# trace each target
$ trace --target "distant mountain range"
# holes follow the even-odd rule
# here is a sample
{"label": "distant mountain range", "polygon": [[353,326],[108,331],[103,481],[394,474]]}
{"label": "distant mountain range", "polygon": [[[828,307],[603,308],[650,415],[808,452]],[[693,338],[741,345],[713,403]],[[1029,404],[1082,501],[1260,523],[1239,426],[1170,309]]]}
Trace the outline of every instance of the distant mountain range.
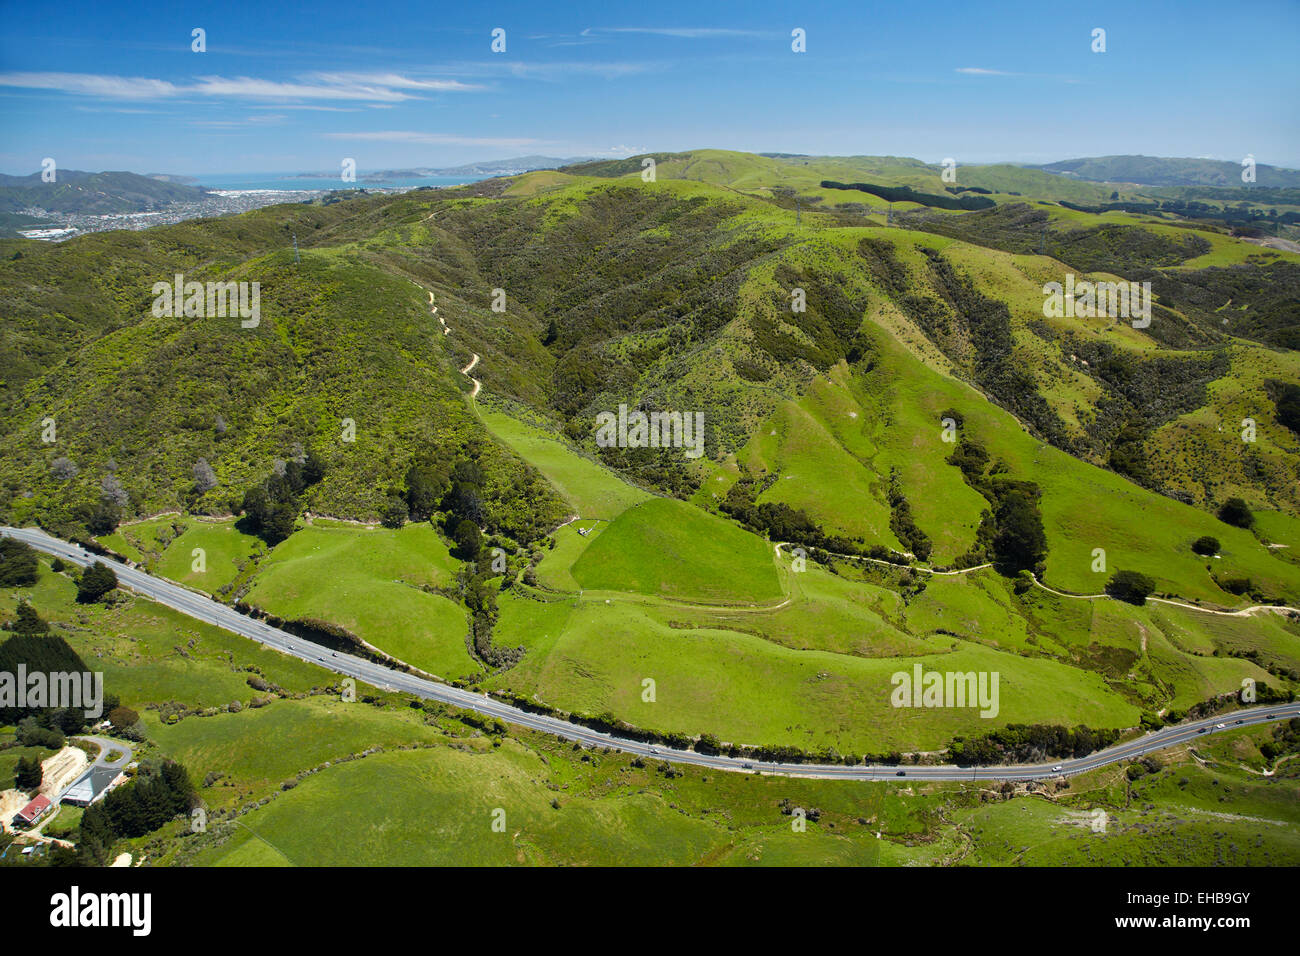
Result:
{"label": "distant mountain range", "polygon": [[[473,163],[451,167],[420,167],[381,170],[360,174],[357,179],[367,182],[428,177],[490,177],[516,175],[537,170],[552,169],[583,162],[591,161],[593,157],[577,157],[561,158],[536,155]],[[334,175],[334,173],[302,173],[296,178],[318,178],[323,175]]]}
{"label": "distant mountain range", "polygon": [[[44,183],[39,172],[24,176],[0,175],[0,215],[8,226],[28,225],[37,221],[16,214],[35,207],[53,213],[89,216],[159,211],[180,203],[194,203],[214,196],[190,177],[159,173],[144,175],[121,171],[92,173],[59,168],[55,183]],[[1044,165],[1017,167],[1038,170],[1078,182],[1129,183],[1154,187],[1242,187],[1240,164],[1227,161],[1185,158],[1163,158],[1132,155],[1072,159]],[[419,167],[368,172],[358,177],[362,182],[377,183],[392,179],[447,178],[488,178],[518,175],[537,170],[560,169],[576,175],[620,175],[640,169],[640,159],[602,160],[589,157],[557,157],[531,155],[448,167]],[[1255,186],[1300,188],[1300,172],[1258,163]],[[919,160],[893,159],[893,163],[910,163],[924,169]],[[319,178],[323,173],[305,173],[293,178]]]}
{"label": "distant mountain range", "polygon": [[206,190],[194,186],[128,172],[106,172],[92,173],[68,169],[57,169],[54,183],[43,182],[39,172],[24,176],[0,175],[0,213],[15,213],[27,208],[36,207],[53,212],[95,215],[152,211],[176,202],[191,202],[203,199],[207,194]]}
{"label": "distant mountain range", "polygon": [[[1097,182],[1129,183],[1152,186],[1242,186],[1242,163],[1208,159],[1150,157],[1139,155],[1111,156],[1074,159],[1033,167],[1068,177]],[[1300,187],[1300,171],[1257,163],[1255,185],[1273,187]]]}

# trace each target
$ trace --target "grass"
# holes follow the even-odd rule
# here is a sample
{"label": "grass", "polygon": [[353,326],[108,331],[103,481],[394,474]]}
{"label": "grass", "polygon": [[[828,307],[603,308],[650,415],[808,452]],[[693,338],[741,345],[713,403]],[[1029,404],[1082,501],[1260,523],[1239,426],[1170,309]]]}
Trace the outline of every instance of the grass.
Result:
{"label": "grass", "polygon": [[[1297,864],[1295,771],[1266,779],[1240,766],[1261,768],[1258,745],[1273,729],[1242,729],[1196,743],[1211,766],[1199,767],[1178,751],[1160,755],[1174,765],[1125,789],[1118,766],[1079,779],[1050,803],[1040,794],[981,803],[982,786],[836,782],[724,773],[687,767],[666,776],[658,763],[613,753],[579,751],[550,737],[513,728],[497,745],[441,708],[413,709],[398,695],[378,695],[375,703],[346,703],[330,692],[273,701],[267,706],[163,723],[148,702],[175,699],[195,706],[253,695],[242,679],[251,665],[291,692],[302,693],[334,676],[207,627],[187,633],[140,598],[113,608],[75,604],[71,579],[44,569],[35,588],[0,590],[4,615],[24,596],[93,664],[107,669],[107,687],[144,714],[149,741],[137,750],[141,759],[167,755],[186,764],[209,811],[208,833],[195,836],[179,824],[150,839],[147,856],[157,865],[518,865],[923,865],[951,861],[987,864]],[[772,663],[757,682],[733,657],[722,665],[729,677],[690,665],[702,656],[680,652],[679,638],[725,648],[727,632],[663,627],[655,616],[716,614],[672,610],[663,605],[530,600],[520,592],[503,594],[497,636],[532,640],[521,669],[542,655],[549,640],[563,656],[576,628],[608,649],[626,648],[659,676],[657,704],[641,704],[638,681],[625,707],[679,709],[686,693],[713,695],[726,719],[758,716],[757,740],[767,739],[784,720],[808,743],[800,716],[830,723],[835,702],[867,700],[861,688],[821,693],[842,674],[823,664],[853,658],[822,652],[799,652],[740,635],[745,646],[816,666],[793,695]],[[1004,678],[1004,719],[1035,719],[1036,712],[1006,711],[1024,698],[1060,715],[1062,687],[1072,708],[1115,700],[1086,673],[1039,660]],[[868,608],[888,620],[905,620],[911,609],[888,593],[813,570],[795,577],[794,599],[832,603],[876,593]],[[967,668],[1014,656],[957,641],[958,651],[927,656]],[[1106,834],[1093,834],[1078,822],[1095,806],[1106,807],[1111,822]],[[1205,640],[1223,641],[1246,631],[1231,618],[1203,628]],[[779,807],[782,802],[819,811],[800,834]],[[986,601],[998,599],[993,584],[944,579],[943,588],[973,587]],[[865,712],[847,718],[853,727],[871,729],[891,715]],[[1166,608],[1149,615],[1161,627],[1195,612]],[[122,690],[124,677],[133,671],[155,686]],[[1112,634],[1123,620],[1103,614],[1098,634]],[[1104,715],[1079,711],[1071,716],[1105,726]],[[52,825],[73,832],[75,818],[61,815]],[[13,761],[26,750],[0,749],[0,761]],[[491,829],[497,810],[505,811],[505,832]],[[860,661],[866,667],[903,666],[904,662]],[[1033,610],[1045,626],[1051,606]],[[1081,682],[1073,699],[1068,672]],[[157,670],[169,658],[184,667]],[[1294,639],[1284,627],[1274,640]]]}
{"label": "grass", "polygon": [[[372,756],[313,776],[266,807],[246,816],[232,839],[198,860],[219,865],[286,863],[301,865],[540,865],[562,863],[596,865],[686,865],[697,861],[717,838],[715,826],[674,813],[658,795],[630,793],[599,797],[562,797],[559,809],[551,806],[552,795],[536,781],[546,768],[515,744],[494,752],[472,753],[443,748]],[[494,818],[504,821],[504,830],[493,831]]]}
{"label": "grass", "polygon": [[[1019,657],[951,638],[942,652],[916,657],[861,658],[827,652],[794,650],[750,633],[693,625],[687,621],[662,623],[671,614],[630,604],[584,601],[569,613],[558,636],[550,630],[515,667],[490,681],[565,709],[597,713],[610,711],[636,725],[694,735],[706,729],[729,741],[750,744],[792,744],[812,749],[833,745],[842,752],[940,748],[959,732],[975,732],[1010,722],[1051,722],[1123,727],[1136,725],[1138,710],[1104,685],[1098,675],[1052,661]],[[1000,672],[1001,711],[995,720],[983,720],[970,710],[893,708],[891,675],[919,662],[927,670]],[[643,680],[655,680],[655,702],[643,701]],[[511,611],[527,616],[526,601]]]}
{"label": "grass", "polygon": [[780,476],[759,498],[759,502],[783,503],[808,512],[823,526],[898,550],[903,548],[891,530],[889,506],[884,502],[884,483],[862,460],[874,458],[875,450],[862,433],[867,424],[854,400],[842,391],[824,387],[820,378],[801,401],[784,403],[738,456],[757,474],[773,472]]}
{"label": "grass", "polygon": [[0,589],[0,615],[7,619],[20,597],[26,598],[91,668],[103,671],[105,692],[118,695],[125,704],[143,713],[149,705],[178,700],[197,706],[223,706],[234,700],[246,701],[256,694],[247,684],[249,666],[290,693],[303,692],[327,680],[326,673],[312,666],[148,600],[136,597],[112,606],[78,604],[75,599],[76,585],[67,575],[51,573],[44,564],[37,585],[29,589]]}
{"label": "grass", "polygon": [[441,737],[437,730],[422,724],[417,711],[388,710],[359,702],[344,703],[337,694],[315,696],[301,700],[277,700],[265,707],[207,717],[189,717],[168,726],[151,714],[146,717],[149,739],[188,768],[196,784],[202,784],[209,773],[220,773],[222,777],[200,791],[209,806],[233,805],[246,798],[276,788],[299,771],[362,752],[370,748],[427,743]]}
{"label": "grass", "polygon": [[285,619],[329,621],[407,663],[443,677],[456,678],[478,670],[464,645],[467,628],[464,610],[449,598],[422,588],[448,588],[453,584],[456,565],[445,546],[428,523],[414,523],[398,531],[375,527],[315,524],[305,527],[280,544],[260,567],[247,601]]}
{"label": "grass", "polygon": [[757,536],[684,503],[668,499],[655,499],[638,505],[617,518],[592,541],[573,564],[572,575],[584,589],[628,591],[676,600],[703,603],[777,602],[782,596],[770,545]]}
{"label": "grass", "polygon": [[613,519],[629,508],[650,498],[648,493],[629,484],[608,469],[580,455],[559,438],[533,425],[499,411],[481,409],[480,416],[490,431],[527,462],[537,468],[580,517]]}

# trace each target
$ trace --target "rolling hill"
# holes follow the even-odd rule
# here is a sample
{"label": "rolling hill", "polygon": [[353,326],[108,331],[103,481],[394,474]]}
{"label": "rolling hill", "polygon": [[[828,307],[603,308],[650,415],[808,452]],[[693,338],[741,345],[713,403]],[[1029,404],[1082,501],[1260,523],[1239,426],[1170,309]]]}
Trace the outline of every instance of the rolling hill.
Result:
{"label": "rolling hill", "polygon": [[[651,730],[812,749],[934,748],[982,726],[971,714],[921,714],[904,722],[877,691],[904,659],[1003,672],[1009,697],[1000,719],[1123,728],[1259,681],[1292,688],[1300,676],[1300,622],[1233,610],[1271,602],[1300,604],[1300,438],[1280,410],[1300,371],[1291,342],[1300,254],[1260,247],[1214,219],[1088,207],[1108,200],[1110,188],[1010,166],[959,171],[963,187],[984,179],[992,207],[966,211],[825,186],[827,181],[950,195],[937,167],[893,157],[790,157],[701,150],[656,156],[654,181],[642,179],[642,157],[535,172],[457,188],[272,207],[237,217],[47,244],[0,244],[0,305],[6,309],[0,438],[0,504],[9,523],[36,522],[183,571],[185,555],[151,535],[99,524],[171,511],[225,521],[223,533],[185,526],[175,548],[209,535],[223,572],[188,583],[291,620],[328,623],[407,663],[570,711],[610,715]],[[153,316],[151,286],[180,272],[197,281],[259,282],[261,321],[252,329],[227,316]],[[1080,281],[1150,281],[1154,303],[1149,326],[1106,315],[1047,315],[1043,287],[1069,275]],[[621,408],[704,415],[702,456],[671,447],[607,447],[596,440],[597,415]],[[249,497],[310,449],[325,469],[291,504],[309,523],[262,547],[246,541]],[[1140,571],[1166,599],[1209,608],[1126,604],[1102,595],[1115,570]],[[1217,517],[1233,497],[1258,515],[1250,529]],[[319,524],[321,517],[407,529],[348,533]],[[407,535],[383,561],[364,535]],[[657,677],[661,704],[647,707],[640,688]],[[1212,555],[1191,547],[1212,536]]]}

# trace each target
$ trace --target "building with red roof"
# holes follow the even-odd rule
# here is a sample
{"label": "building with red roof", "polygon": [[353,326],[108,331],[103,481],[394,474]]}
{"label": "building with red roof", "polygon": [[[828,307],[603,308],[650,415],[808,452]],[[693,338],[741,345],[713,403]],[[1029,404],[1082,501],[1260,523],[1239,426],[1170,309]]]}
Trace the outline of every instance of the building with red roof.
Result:
{"label": "building with red roof", "polygon": [[42,795],[35,798],[16,814],[13,821],[16,826],[25,827],[32,827],[54,806],[48,798]]}

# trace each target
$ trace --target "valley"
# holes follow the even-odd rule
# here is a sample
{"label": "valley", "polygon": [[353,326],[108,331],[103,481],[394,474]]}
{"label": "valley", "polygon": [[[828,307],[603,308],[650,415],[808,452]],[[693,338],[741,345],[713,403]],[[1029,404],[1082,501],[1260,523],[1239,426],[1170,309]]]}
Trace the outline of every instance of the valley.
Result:
{"label": "valley", "polygon": [[[662,862],[854,861],[875,864],[1155,859],[1147,812],[1186,836],[1172,860],[1199,866],[1223,851],[1213,827],[1261,836],[1273,859],[1294,860],[1294,828],[1277,795],[1295,793],[1294,763],[1264,756],[1263,745],[1287,747],[1300,664],[1300,439],[1283,410],[1300,374],[1290,342],[1300,256],[1250,243],[1216,220],[1128,210],[1080,211],[1119,190],[1023,167],[969,167],[960,176],[990,202],[952,208],[825,185],[876,183],[887,196],[946,196],[938,167],[883,157],[788,157],[699,150],[656,155],[653,182],[635,161],[591,162],[444,189],[267,207],[240,216],[42,244],[0,239],[0,300],[6,305],[0,492],[5,525],[47,531],[74,565],[113,558],[123,588],[103,606],[73,600],[81,570],[54,568],[46,544],[35,584],[2,590],[7,615],[25,600],[139,712],[151,747],[199,771],[197,795],[222,822],[199,840],[176,831],[132,845],[173,862],[240,865],[454,860],[431,849],[361,843],[343,858],[287,824],[308,814],[325,828],[350,818],[340,795],[367,787],[342,752],[380,769],[395,808],[433,800],[450,834],[506,799],[526,823],[511,842],[464,851],[497,862],[627,861],[663,832]],[[259,283],[261,319],[152,314],[150,286],[179,272],[196,281]],[[1051,282],[1149,282],[1151,320],[1046,307]],[[897,706],[893,676],[993,675],[997,706]],[[1205,788],[1207,759],[1240,776],[1241,803],[1264,808],[1230,824],[1194,814],[1183,787]],[[742,811],[746,789],[830,808],[815,840],[793,844],[783,811]],[[629,412],[704,423],[700,444],[630,441]],[[1117,833],[1070,827],[1098,806],[1128,822]],[[332,727],[304,752],[246,753],[255,740],[301,741]],[[1007,842],[1011,808],[1044,839]],[[1123,202],[1165,201],[1159,187],[1130,187]],[[561,831],[546,818],[571,807],[578,819]],[[1157,811],[1132,809],[1143,786]]]}

